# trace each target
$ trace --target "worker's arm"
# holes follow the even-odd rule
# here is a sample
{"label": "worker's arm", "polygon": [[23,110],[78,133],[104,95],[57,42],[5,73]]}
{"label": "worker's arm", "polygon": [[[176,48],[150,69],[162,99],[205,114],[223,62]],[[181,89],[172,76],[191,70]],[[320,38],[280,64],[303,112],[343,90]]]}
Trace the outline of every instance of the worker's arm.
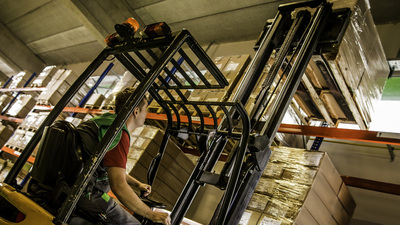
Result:
{"label": "worker's arm", "polygon": [[133,186],[137,188],[141,191],[142,191],[144,196],[148,196],[151,192],[151,186],[147,184],[143,183],[142,183],[128,174],[126,174],[126,180],[128,184]]}
{"label": "worker's arm", "polygon": [[170,218],[167,213],[156,212],[151,210],[147,205],[143,203],[133,190],[129,185],[127,179],[126,172],[124,168],[116,167],[107,167],[107,170],[109,178],[110,186],[112,191],[123,205],[134,212],[147,218],[157,223],[170,224]]}

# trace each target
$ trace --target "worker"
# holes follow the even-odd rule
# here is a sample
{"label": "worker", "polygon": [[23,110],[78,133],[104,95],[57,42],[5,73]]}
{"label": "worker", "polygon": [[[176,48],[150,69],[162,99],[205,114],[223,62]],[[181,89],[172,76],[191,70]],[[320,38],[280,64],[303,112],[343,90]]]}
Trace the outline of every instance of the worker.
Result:
{"label": "worker", "polygon": [[[106,193],[111,190],[122,204],[130,210],[157,223],[170,224],[170,216],[166,213],[153,211],[145,204],[141,200],[131,187],[132,186],[137,188],[147,196],[151,191],[151,186],[147,184],[142,183],[126,173],[126,165],[130,144],[130,135],[135,129],[144,125],[147,113],[148,100],[144,97],[128,118],[126,122],[112,144],[109,151],[105,155],[99,167],[98,167],[78,202],[76,212],[84,217],[88,218],[96,223],[107,224],[121,224],[126,225],[141,224],[138,220],[124,209]],[[128,99],[130,95],[134,92],[135,88],[128,88],[117,94],[115,104],[115,114],[111,113],[107,113],[93,118],[80,124],[77,128],[82,140],[82,147],[87,158],[88,157],[112,123]]]}

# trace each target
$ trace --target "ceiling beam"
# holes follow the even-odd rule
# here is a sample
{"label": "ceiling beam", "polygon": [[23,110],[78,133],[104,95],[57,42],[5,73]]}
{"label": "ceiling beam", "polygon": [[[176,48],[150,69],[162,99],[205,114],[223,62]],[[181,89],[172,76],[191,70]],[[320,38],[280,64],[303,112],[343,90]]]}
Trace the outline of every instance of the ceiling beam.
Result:
{"label": "ceiling beam", "polygon": [[[26,70],[39,73],[43,69],[45,65],[43,61],[17,37],[4,25],[0,22],[0,57],[8,67],[15,71],[16,73],[23,70]],[[4,70],[4,73],[8,74]]]}
{"label": "ceiling beam", "polygon": [[115,24],[119,24],[123,22],[128,18],[132,17],[136,19],[139,23],[139,24],[143,25],[142,21],[132,8],[123,0],[111,0],[93,1],[71,0],[62,0],[63,3],[75,14],[77,18],[94,36],[99,43],[104,47],[106,46],[104,40],[108,35],[115,32],[114,27]]}
{"label": "ceiling beam", "polygon": [[104,27],[99,23],[98,22],[89,10],[78,0],[62,0],[62,1],[72,12],[76,17],[93,35],[98,42],[104,47],[106,46],[105,44],[104,39],[108,34],[108,33]]}

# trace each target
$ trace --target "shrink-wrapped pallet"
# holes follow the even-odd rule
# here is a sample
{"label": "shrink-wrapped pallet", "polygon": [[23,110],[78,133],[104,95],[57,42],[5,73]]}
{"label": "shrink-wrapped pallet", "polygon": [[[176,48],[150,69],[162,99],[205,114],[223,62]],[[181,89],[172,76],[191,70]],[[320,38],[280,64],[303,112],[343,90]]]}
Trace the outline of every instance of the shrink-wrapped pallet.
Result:
{"label": "shrink-wrapped pallet", "polygon": [[283,225],[290,224],[306,225],[313,224],[329,224],[340,225],[348,223],[355,209],[355,203],[337,171],[326,153],[301,149],[281,147],[274,147],[268,164],[257,186],[244,215],[241,224],[255,225],[274,224],[279,224]]}

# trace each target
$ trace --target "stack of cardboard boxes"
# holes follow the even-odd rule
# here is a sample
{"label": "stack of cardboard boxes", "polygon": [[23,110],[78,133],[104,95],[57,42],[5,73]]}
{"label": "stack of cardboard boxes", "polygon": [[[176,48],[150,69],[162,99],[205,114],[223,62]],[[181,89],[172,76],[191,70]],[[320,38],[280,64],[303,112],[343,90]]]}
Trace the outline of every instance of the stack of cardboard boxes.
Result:
{"label": "stack of cardboard boxes", "polygon": [[293,148],[279,147],[274,147],[272,153],[270,160],[264,173],[257,186],[246,211],[243,216],[240,224],[247,225],[284,224],[311,225],[316,224],[343,225],[348,223],[355,209],[355,203],[337,171],[326,153]]}
{"label": "stack of cardboard boxes", "polygon": [[[374,110],[375,103],[380,100],[386,80],[389,74],[389,68],[371,12],[369,2],[365,0],[351,0],[347,1],[331,0],[334,3],[333,8],[350,8],[352,12],[349,24],[346,29],[342,40],[337,51],[324,54],[326,61],[317,56],[313,57],[306,72],[309,79],[319,96],[318,96],[326,107],[334,122],[347,122],[352,123],[356,122],[362,130],[368,128],[371,121],[371,115]],[[319,68],[323,63],[332,73],[332,77],[335,84],[343,95],[342,99],[338,99],[333,94],[332,89],[332,84],[325,79]],[[314,116],[310,109],[306,108],[311,104],[304,104],[300,102],[299,104],[304,112],[310,117]],[[349,111],[356,118],[352,121],[349,117]],[[302,101],[299,98],[295,101]]]}
{"label": "stack of cardboard boxes", "polygon": [[[173,143],[169,142],[167,146],[163,157],[155,180],[152,186],[152,192],[150,198],[163,203],[167,205],[167,209],[171,210],[183,188],[193,169],[194,165],[190,159]],[[147,174],[149,166],[152,160],[158,153],[164,133],[160,129],[150,126],[146,126],[141,129],[137,128],[132,136],[131,144],[133,143],[130,150],[127,166],[127,171],[131,170],[128,173],[140,181],[147,183]]]}
{"label": "stack of cardboard boxes", "polygon": [[10,84],[8,87],[11,88],[22,88],[27,82],[32,75],[32,73],[27,71],[22,71],[15,75],[14,75]]}
{"label": "stack of cardboard boxes", "polygon": [[32,83],[31,86],[34,87],[46,87],[51,80],[53,76],[57,73],[58,69],[54,66],[48,66],[43,69],[43,70],[35,79]]}
{"label": "stack of cardboard boxes", "polygon": [[[59,69],[54,75],[51,80],[46,86],[46,90],[41,93],[38,98],[38,104],[43,105],[56,105],[57,103],[77,78],[77,75],[70,70]],[[82,98],[83,98],[90,89],[85,83],[70,102],[69,105],[73,106],[77,106]]]}
{"label": "stack of cardboard boxes", "polygon": [[94,94],[92,94],[92,95],[86,103],[85,106],[85,108],[95,109],[100,108],[105,98],[106,97],[102,94],[96,93]]}
{"label": "stack of cardboard boxes", "polygon": [[7,141],[12,135],[14,131],[11,126],[7,126],[2,124],[0,124],[0,146],[4,146],[4,145]]}
{"label": "stack of cardboard boxes", "polygon": [[9,109],[7,112],[7,115],[10,116],[14,117],[23,118],[32,110],[36,103],[36,102],[35,98],[31,95],[26,94],[22,94],[18,96],[14,103]]}
{"label": "stack of cardboard boxes", "polygon": [[0,112],[2,112],[5,108],[11,101],[12,100],[12,96],[8,93],[4,93],[6,94],[2,94],[0,97]]}
{"label": "stack of cardboard boxes", "polygon": [[[221,89],[199,89],[184,91],[182,91],[183,95],[190,101],[195,101],[218,102],[227,101],[232,94],[236,91],[237,85],[242,77],[242,76],[250,61],[250,55],[237,55],[235,56],[216,57],[214,60],[215,65],[218,67],[229,83],[229,85]],[[218,83],[210,73],[209,71],[205,71],[204,74],[205,79],[212,85],[218,85]],[[164,112],[154,100],[150,105],[151,112],[158,113]],[[187,72],[188,76],[192,78],[197,85],[205,85],[197,76]],[[204,106],[199,107],[202,114],[207,117],[211,117],[209,110]],[[193,106],[189,105],[187,107],[191,116],[198,116],[197,112]],[[217,114],[218,118],[223,116],[222,110],[218,107],[214,105],[213,109]],[[170,100],[168,96],[161,91],[159,92],[164,100]],[[172,91],[172,94],[176,100],[180,101],[181,97],[176,93]],[[186,115],[186,112],[178,106],[177,107],[181,115]],[[178,78],[184,78],[179,73],[175,73]],[[174,85],[173,81],[170,81],[171,86]]]}

